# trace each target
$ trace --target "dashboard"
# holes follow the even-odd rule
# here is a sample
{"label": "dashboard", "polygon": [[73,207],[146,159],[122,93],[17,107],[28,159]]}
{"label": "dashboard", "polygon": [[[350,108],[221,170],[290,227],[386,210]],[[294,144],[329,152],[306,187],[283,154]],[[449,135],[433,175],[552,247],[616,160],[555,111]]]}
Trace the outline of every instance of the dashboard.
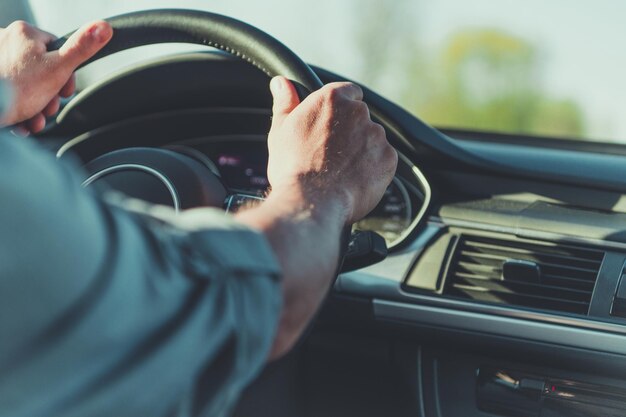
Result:
{"label": "dashboard", "polygon": [[[339,276],[320,322],[344,335],[362,330],[366,336],[342,357],[347,362],[369,347],[381,328],[395,342],[411,340],[418,347],[407,349],[407,367],[415,371],[426,406],[440,410],[411,415],[473,416],[512,415],[494,408],[492,389],[501,385],[502,374],[509,380],[532,380],[543,386],[554,380],[581,383],[608,391],[624,386],[618,393],[626,399],[626,246],[626,184],[624,172],[626,157],[474,141],[447,143],[414,118],[366,89],[373,116],[378,117],[400,155],[397,173],[379,206],[355,227],[383,234],[392,251],[384,262]],[[127,147],[168,148],[190,156],[216,173],[228,192],[262,199],[268,189],[266,135],[271,104],[263,75],[231,62],[194,55],[139,69],[111,82],[92,99],[87,97],[62,115],[57,136],[76,137],[59,151],[72,150],[85,164],[103,154]],[[152,94],[129,97],[127,92],[138,85]],[[371,364],[369,352],[366,361],[355,364],[354,375]],[[531,393],[546,402],[552,394],[539,391]],[[172,85],[161,81],[173,73],[180,75]],[[332,74],[319,71],[325,81],[334,81]],[[381,368],[391,369],[386,353]],[[430,183],[438,193],[431,198]],[[220,75],[214,77],[196,76],[209,73]],[[556,415],[589,415],[570,412]],[[461,401],[458,392],[468,393]]]}

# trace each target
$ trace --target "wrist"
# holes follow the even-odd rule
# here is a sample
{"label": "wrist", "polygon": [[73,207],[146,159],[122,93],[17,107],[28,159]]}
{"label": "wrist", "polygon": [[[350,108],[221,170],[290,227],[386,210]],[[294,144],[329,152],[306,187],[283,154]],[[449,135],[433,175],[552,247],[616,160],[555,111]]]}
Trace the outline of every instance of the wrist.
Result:
{"label": "wrist", "polygon": [[282,183],[273,188],[266,199],[266,203],[273,204],[278,204],[285,209],[292,211],[300,216],[309,217],[314,220],[328,220],[333,219],[338,222],[343,226],[349,224],[352,217],[353,209],[354,205],[352,196],[347,190],[334,190],[332,187],[317,185],[312,181],[302,180]]}

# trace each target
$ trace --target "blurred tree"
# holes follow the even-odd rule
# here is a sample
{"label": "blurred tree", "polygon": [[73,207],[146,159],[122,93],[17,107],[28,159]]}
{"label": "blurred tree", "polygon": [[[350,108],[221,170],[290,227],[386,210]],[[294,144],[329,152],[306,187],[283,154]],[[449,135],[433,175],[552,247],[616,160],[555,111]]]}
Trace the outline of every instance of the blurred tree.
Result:
{"label": "blurred tree", "polygon": [[435,50],[436,56],[428,55],[420,42],[419,16],[407,11],[416,9],[407,7],[406,1],[363,0],[354,3],[359,6],[356,19],[358,26],[354,29],[356,47],[361,51],[360,80],[397,98],[401,105],[436,126],[461,129],[583,138],[585,133],[584,115],[576,102],[551,97],[541,85],[541,70],[537,48],[526,40],[495,28],[473,28],[460,30],[448,38],[441,49]]}
{"label": "blurred tree", "polygon": [[[471,29],[458,32],[451,37],[442,50],[437,62],[440,72],[438,94],[433,95],[431,101],[411,109],[434,125],[470,129],[579,138],[584,136],[584,124],[582,112],[577,104],[570,100],[557,100],[544,93],[541,83],[536,49],[524,40],[496,29]],[[420,79],[413,79],[418,86]]]}
{"label": "blurred tree", "polygon": [[531,132],[541,132],[541,134],[553,136],[562,136],[575,138],[586,139],[584,116],[579,105],[575,102],[571,100],[544,100],[538,104],[537,110],[533,115]]}

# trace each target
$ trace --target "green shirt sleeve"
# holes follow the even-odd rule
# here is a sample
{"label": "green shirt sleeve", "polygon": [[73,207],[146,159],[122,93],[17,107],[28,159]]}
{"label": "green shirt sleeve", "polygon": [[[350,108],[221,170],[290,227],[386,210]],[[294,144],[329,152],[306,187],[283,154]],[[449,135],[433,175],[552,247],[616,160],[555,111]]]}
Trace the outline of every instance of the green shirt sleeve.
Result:
{"label": "green shirt sleeve", "polygon": [[201,416],[223,415],[233,405],[243,388],[257,375],[267,358],[278,323],[281,303],[279,266],[264,236],[245,227],[227,215],[213,209],[198,209],[176,216],[164,208],[152,208],[133,201],[126,209],[103,201],[82,188],[75,169],[62,164],[30,142],[0,136],[0,326],[0,415],[16,416]]}

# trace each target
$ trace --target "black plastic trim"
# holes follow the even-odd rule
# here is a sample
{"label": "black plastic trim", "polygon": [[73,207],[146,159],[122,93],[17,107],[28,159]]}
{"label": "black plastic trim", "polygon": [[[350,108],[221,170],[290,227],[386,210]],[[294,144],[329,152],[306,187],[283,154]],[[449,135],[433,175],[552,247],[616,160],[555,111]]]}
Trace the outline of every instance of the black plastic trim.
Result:
{"label": "black plastic trim", "polygon": [[452,139],[466,141],[477,141],[491,143],[518,145],[548,149],[554,149],[592,153],[626,156],[626,145],[613,142],[592,139],[575,139],[564,137],[555,137],[521,134],[513,134],[498,132],[491,132],[441,127],[437,129]]}
{"label": "black plastic trim", "polygon": [[378,299],[373,299],[374,314],[377,319],[423,324],[445,328],[456,329],[494,335],[504,336],[512,338],[577,348],[587,350],[603,352],[626,356],[626,327],[619,333],[578,328],[547,323],[535,322],[508,317],[422,305],[404,303]]}

